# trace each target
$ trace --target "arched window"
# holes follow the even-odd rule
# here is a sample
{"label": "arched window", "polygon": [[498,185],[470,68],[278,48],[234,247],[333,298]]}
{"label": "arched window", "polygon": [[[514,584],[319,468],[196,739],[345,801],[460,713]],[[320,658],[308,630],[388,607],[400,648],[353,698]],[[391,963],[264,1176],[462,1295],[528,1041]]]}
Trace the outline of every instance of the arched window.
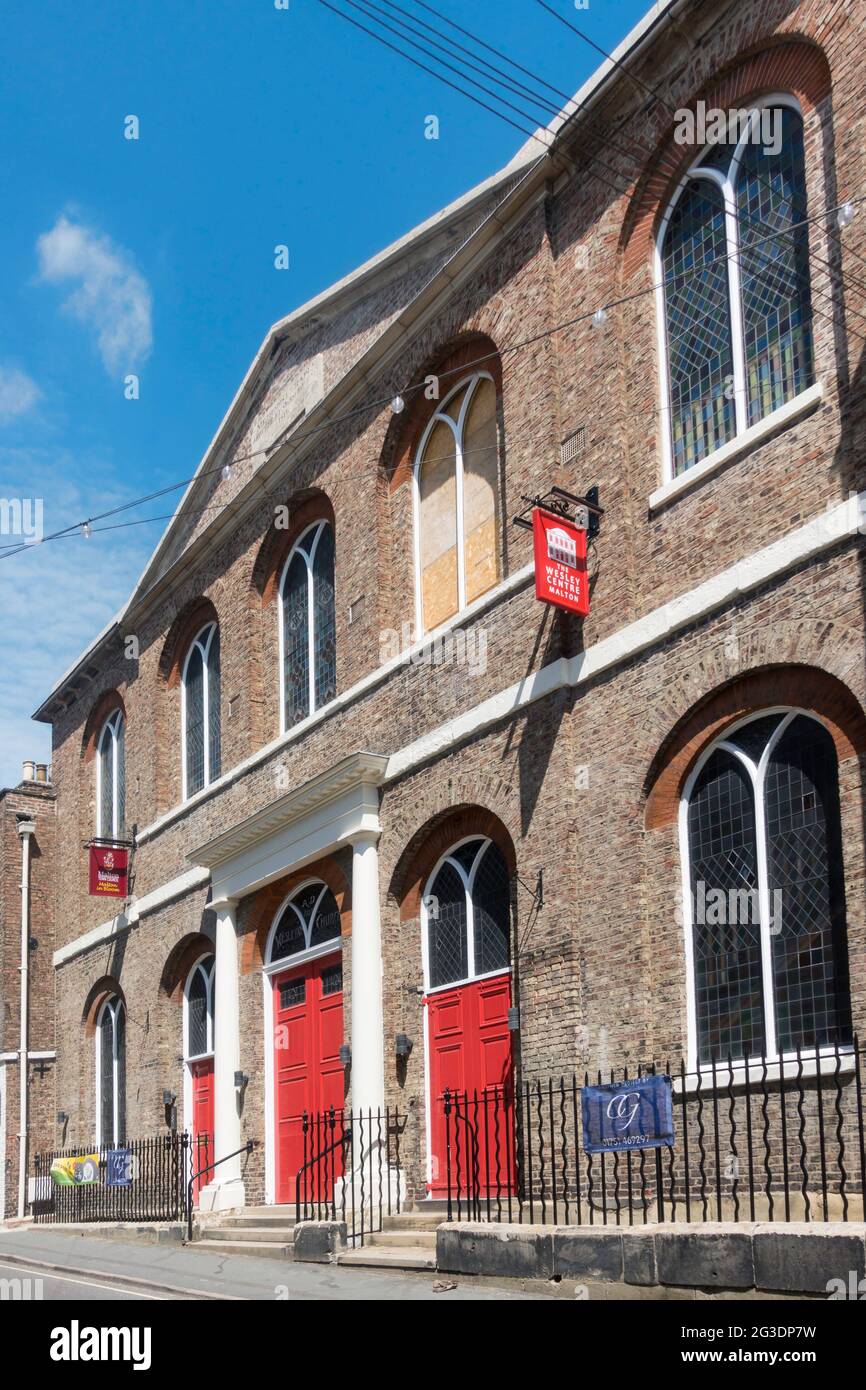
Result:
{"label": "arched window", "polygon": [[97,1144],[108,1147],[123,1144],[126,1134],[125,1095],[126,1065],[126,1024],[124,1003],[117,995],[105,1000],[98,1011],[96,1026],[96,1058]]}
{"label": "arched window", "polygon": [[190,972],[185,989],[185,1054],[188,1061],[212,1055],[214,1050],[214,956],[208,955],[197,961]]}
{"label": "arched window", "polygon": [[425,940],[426,986],[428,990],[469,980],[508,969],[510,962],[510,892],[507,866],[499,848],[487,839],[471,838],[454,847],[439,864],[429,881],[422,900],[422,923]]}
{"label": "arched window", "polygon": [[728,124],[722,139],[711,144],[687,172],[664,218],[658,242],[657,280],[659,297],[666,477],[675,478],[805,390],[813,379],[806,184],[802,116],[791,99],[777,98]]}
{"label": "arched window", "polygon": [[765,1053],[772,1056],[850,1042],[851,1028],[837,761],[832,735],[817,719],[796,711],[778,711],[751,718],[725,734],[702,758],[687,784],[681,812],[682,847],[689,885],[685,896],[690,1009],[699,1064]]}
{"label": "arched window", "polygon": [[498,443],[496,390],[491,377],[480,374],[462,382],[442,401],[423,434],[414,469],[414,514],[416,590],[416,625],[419,633],[433,629],[492,587],[498,580]]}
{"label": "arched window", "polygon": [[122,711],[116,710],[104,724],[98,741],[96,762],[97,772],[97,837],[109,839],[122,838],[125,824],[125,725]]}
{"label": "arched window", "polygon": [[332,941],[339,943],[341,935],[340,912],[332,890],[319,881],[314,881],[299,888],[284,906],[272,930],[267,957],[267,965],[323,946]]}
{"label": "arched window", "polygon": [[218,778],[220,774],[220,641],[218,624],[211,622],[200,631],[190,646],[182,670],[182,706],[184,797],[189,797]]}
{"label": "arched window", "polygon": [[336,695],[336,653],[334,577],[335,555],[333,530],[326,521],[320,521],[307,528],[292,549],[283,571],[280,586],[280,615],[283,730],[287,729],[330,701]]}

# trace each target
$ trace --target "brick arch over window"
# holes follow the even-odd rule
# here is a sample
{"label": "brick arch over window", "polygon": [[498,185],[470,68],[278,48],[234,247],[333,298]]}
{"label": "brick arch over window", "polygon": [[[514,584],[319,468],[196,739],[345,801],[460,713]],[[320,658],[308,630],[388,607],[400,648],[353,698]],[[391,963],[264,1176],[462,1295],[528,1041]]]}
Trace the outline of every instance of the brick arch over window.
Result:
{"label": "brick arch over window", "polygon": [[93,760],[100,735],[107,719],[118,710],[122,713],[124,724],[128,722],[124,701],[116,688],[103,693],[94,705],[86,721],[82,739],[82,758],[87,763]]}
{"label": "brick arch over window", "polygon": [[100,1009],[104,1002],[111,998],[118,998],[126,1011],[127,1006],[124,992],[115,977],[107,975],[100,978],[89,990],[85,1000],[82,1012],[82,1022],[85,1034],[89,1038],[95,1035],[97,1018]]}
{"label": "brick arch over window", "polygon": [[173,621],[163,646],[158,669],[161,680],[169,690],[180,686],[184,662],[190,645],[201,629],[209,623],[219,624],[218,612],[211,600],[200,596],[185,606]]}
{"label": "brick arch over window", "polygon": [[727,728],[745,716],[765,708],[797,706],[820,719],[833,737],[839,763],[866,753],[866,715],[853,693],[841,680],[823,670],[808,666],[779,666],[748,673],[712,693],[677,723],[657,755],[646,782],[645,829],[654,830],[676,824],[683,785],[699,754]]}
{"label": "brick arch over window", "polygon": [[299,885],[310,880],[318,879],[328,887],[334,895],[341,918],[341,937],[345,942],[351,935],[352,922],[350,881],[343,865],[335,858],[329,856],[280,878],[257,893],[243,911],[240,924],[241,933],[240,968],[242,974],[248,974],[263,967],[269,933],[280,905]]}
{"label": "brick arch over window", "polygon": [[421,898],[428,879],[439,859],[457,842],[473,835],[490,839],[502,853],[510,879],[516,874],[516,855],[511,835],[502,821],[492,812],[480,806],[464,805],[441,813],[430,820],[416,832],[405,848],[395,868],[389,888],[389,896],[399,903],[401,924],[416,921],[420,917]]}
{"label": "brick arch over window", "polygon": [[318,489],[308,489],[292,497],[286,505],[288,510],[288,526],[284,528],[272,523],[258,551],[251,576],[251,602],[253,610],[266,608],[276,602],[281,574],[286,561],[295,543],[309,525],[324,519],[336,530],[334,508],[328,496]]}
{"label": "brick arch over window", "polygon": [[[748,55],[741,55],[697,93],[685,109],[695,110],[698,101],[703,101],[707,108],[729,109],[745,107],[764,96],[785,91],[798,99],[805,119],[829,96],[832,86],[830,69],[823,51],[813,43],[795,37],[769,47],[765,45]],[[627,282],[639,268],[651,266],[655,235],[660,221],[682,175],[702,146],[677,143],[674,138],[675,126],[673,120],[656,147],[656,157],[649,163],[636,187],[623,221],[619,247],[623,280]]]}
{"label": "brick arch over window", "polygon": [[186,934],[171,950],[165,962],[160,980],[160,993],[164,995],[174,1004],[182,1005],[185,985],[190,972],[197,961],[205,956],[214,954],[214,941],[203,932]]}

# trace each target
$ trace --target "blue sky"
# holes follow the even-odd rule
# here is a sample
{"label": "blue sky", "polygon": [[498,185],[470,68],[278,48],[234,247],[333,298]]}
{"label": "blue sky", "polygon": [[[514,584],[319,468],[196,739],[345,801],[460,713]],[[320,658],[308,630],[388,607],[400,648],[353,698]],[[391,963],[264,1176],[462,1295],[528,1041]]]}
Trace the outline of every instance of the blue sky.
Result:
{"label": "blue sky", "polygon": [[[3,217],[0,221],[0,498],[41,500],[47,533],[192,474],[269,325],[506,163],[523,141],[521,133],[376,44],[314,0],[290,0],[286,10],[267,0],[6,0],[0,114]],[[49,760],[49,731],[29,717],[56,680],[124,601],[161,534],[165,521],[42,544],[0,561],[0,786],[18,782],[22,757]],[[598,64],[598,56],[531,0],[431,0],[434,6],[566,92],[574,92]],[[549,0],[557,10],[610,51],[648,8],[643,0],[591,0],[586,10],[567,0]],[[170,513],[179,492],[119,519]],[[289,246],[290,269],[274,269],[275,245]],[[420,19],[445,27],[413,0],[399,2]],[[439,117],[439,140],[424,139],[425,116]],[[125,399],[124,378],[139,375],[139,399]],[[125,118],[138,116],[139,139],[124,139]]]}

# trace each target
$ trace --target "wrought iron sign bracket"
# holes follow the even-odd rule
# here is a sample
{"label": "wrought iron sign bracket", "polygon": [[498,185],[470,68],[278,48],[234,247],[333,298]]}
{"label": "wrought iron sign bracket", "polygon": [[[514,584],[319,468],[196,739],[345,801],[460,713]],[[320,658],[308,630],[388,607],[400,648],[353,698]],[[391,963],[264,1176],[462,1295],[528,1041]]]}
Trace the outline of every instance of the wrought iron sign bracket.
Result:
{"label": "wrought iron sign bracket", "polygon": [[543,878],[543,869],[539,869],[537,876],[536,885],[534,890],[521,879],[519,875],[515,875],[517,882],[531,897],[536,908],[541,909],[544,905]]}
{"label": "wrought iron sign bracket", "polygon": [[575,509],[584,508],[588,514],[587,540],[591,541],[598,535],[601,518],[606,510],[599,505],[599,487],[595,485],[587,489],[585,496],[575,495],[557,486],[553,486],[543,495],[528,496],[522,493],[521,500],[527,504],[518,515],[512,518],[513,524],[524,529],[532,530],[532,524],[526,514],[538,507],[559,515],[574,525],[579,525],[579,519]]}

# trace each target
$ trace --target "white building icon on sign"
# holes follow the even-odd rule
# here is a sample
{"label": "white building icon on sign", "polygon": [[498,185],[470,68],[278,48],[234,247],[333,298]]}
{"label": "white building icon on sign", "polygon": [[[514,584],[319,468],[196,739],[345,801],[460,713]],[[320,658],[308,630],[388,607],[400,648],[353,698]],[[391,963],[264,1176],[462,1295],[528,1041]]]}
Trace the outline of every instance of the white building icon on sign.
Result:
{"label": "white building icon on sign", "polygon": [[577,568],[577,552],[576,541],[567,531],[559,527],[552,527],[547,532],[547,545],[548,557],[552,560],[565,564],[573,568]]}

